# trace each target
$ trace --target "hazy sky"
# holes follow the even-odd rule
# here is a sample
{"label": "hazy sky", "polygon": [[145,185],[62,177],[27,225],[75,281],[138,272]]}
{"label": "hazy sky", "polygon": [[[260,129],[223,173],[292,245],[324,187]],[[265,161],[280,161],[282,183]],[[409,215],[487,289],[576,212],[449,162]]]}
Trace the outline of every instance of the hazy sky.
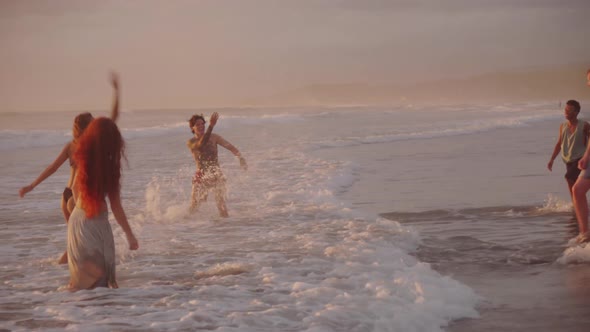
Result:
{"label": "hazy sky", "polygon": [[109,70],[114,69],[121,74],[124,109],[183,108],[235,105],[248,98],[268,95],[315,83],[409,83],[532,66],[590,62],[590,0],[258,0],[162,1],[130,0],[108,1],[0,0],[0,111],[106,109],[110,105],[111,91],[107,81]]}

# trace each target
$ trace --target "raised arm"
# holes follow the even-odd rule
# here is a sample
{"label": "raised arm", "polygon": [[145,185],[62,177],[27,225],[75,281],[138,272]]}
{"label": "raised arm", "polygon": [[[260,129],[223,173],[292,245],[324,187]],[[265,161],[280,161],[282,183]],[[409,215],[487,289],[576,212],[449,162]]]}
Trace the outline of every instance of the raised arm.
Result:
{"label": "raised arm", "polygon": [[122,228],[126,236],[129,246],[129,250],[137,250],[139,247],[138,242],[133,233],[129,224],[124,210],[121,203],[120,194],[118,193],[113,193],[108,195],[111,209],[115,218],[117,222]]}
{"label": "raised arm", "polygon": [[204,135],[200,138],[199,143],[199,147],[205,145],[209,140],[211,136],[212,131],[217,122],[219,115],[216,111],[211,115],[209,125]]}
{"label": "raised arm", "polygon": [[33,190],[36,186],[42,182],[51,175],[55,173],[64,162],[68,159],[71,141],[64,146],[64,147],[58,156],[39,176],[39,177],[30,184],[24,187],[19,190],[19,195],[21,198],[25,196],[25,194]]}
{"label": "raised arm", "polygon": [[560,125],[559,132],[558,140],[554,148],[553,153],[551,157],[549,163],[548,161],[547,167],[549,171],[552,171],[552,168],[554,160],[557,156],[561,150],[562,129],[562,125]]}
{"label": "raised arm", "polygon": [[237,157],[238,157],[240,162],[240,166],[245,170],[247,170],[247,165],[246,161],[238,149],[229,142],[220,136],[218,136],[218,138],[217,143],[231,152]]}
{"label": "raised arm", "polygon": [[119,101],[120,97],[119,78],[117,73],[113,72],[112,71],[110,80],[114,90],[112,110],[111,113],[111,119],[116,122],[119,116]]}

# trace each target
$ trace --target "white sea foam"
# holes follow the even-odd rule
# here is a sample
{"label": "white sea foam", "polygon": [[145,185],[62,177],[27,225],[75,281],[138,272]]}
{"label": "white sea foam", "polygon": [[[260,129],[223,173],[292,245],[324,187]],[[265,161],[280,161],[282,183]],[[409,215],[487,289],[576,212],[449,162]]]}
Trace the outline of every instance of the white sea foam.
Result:
{"label": "white sea foam", "polygon": [[572,204],[571,200],[566,201],[552,194],[548,194],[546,199],[542,207],[537,209],[540,212],[546,213],[549,212],[568,212],[572,211]]}
{"label": "white sea foam", "polygon": [[581,244],[576,243],[576,238],[573,238],[568,241],[568,247],[564,251],[562,255],[556,261],[561,264],[567,264],[586,263],[590,262],[590,247],[589,243]]}
{"label": "white sea foam", "polygon": [[[71,138],[71,130],[63,130],[59,129],[47,130],[11,129],[0,130],[0,151],[38,147],[47,147],[66,144]],[[224,116],[217,126],[217,130],[222,130],[232,128],[236,126],[247,125],[245,126],[299,122],[304,121],[307,116],[298,114],[264,114],[260,115],[228,115]],[[149,126],[139,127],[130,127],[122,126],[121,129],[122,134],[125,139],[134,139],[148,137],[153,137],[166,136],[180,134],[185,134],[189,129],[186,121],[174,121],[172,122]],[[141,111],[132,114],[137,117],[142,117]]]}
{"label": "white sea foam", "polygon": [[[374,185],[355,202],[341,198],[370,175],[365,166],[349,159],[351,149],[332,157],[317,150],[309,156],[309,147],[370,145],[374,143],[471,134],[505,128],[523,128],[541,121],[554,120],[556,115],[526,107],[512,111],[462,106],[441,111],[415,108],[408,117],[407,108],[349,109],[342,112],[331,109],[251,114],[224,112],[215,131],[234,143],[247,158],[249,169],[245,173],[231,154],[220,147],[220,160],[227,179],[229,219],[219,218],[212,194],[195,215],[187,213],[194,163],[184,144],[190,134],[184,118],[162,119],[161,124],[122,128],[127,143],[130,168],[123,169],[123,202],[131,224],[139,240],[140,250],[130,251],[121,230],[110,215],[116,242],[118,290],[101,289],[69,293],[60,288],[68,282],[68,270],[54,261],[64,251],[66,227],[59,209],[59,197],[68,174],[49,179],[22,200],[15,199],[18,182],[29,183],[44,167],[39,160],[53,160],[57,151],[39,151],[34,157],[19,153],[15,148],[41,146],[35,139],[19,145],[17,136],[25,133],[0,132],[8,138],[3,165],[4,177],[11,187],[1,189],[7,200],[0,203],[3,262],[1,270],[0,306],[11,319],[2,322],[2,328],[14,330],[150,330],[167,331],[202,329],[221,331],[392,331],[439,331],[453,319],[478,316],[475,307],[480,298],[468,287],[437,272],[415,256],[422,237],[414,228],[364,212],[361,205],[380,187],[386,187],[409,200],[417,190],[415,202],[389,199],[386,205],[403,211],[404,203],[428,208],[434,204],[431,194],[452,196],[465,188],[436,186],[433,179],[424,179],[423,183],[402,172]],[[71,133],[59,130],[46,132],[41,140],[53,145],[63,144]],[[421,178],[431,168],[447,164],[428,161],[411,172]],[[554,212],[563,211],[564,199],[550,198],[544,208]],[[385,158],[388,167],[398,161]],[[480,110],[486,119],[478,119]],[[140,111],[130,116],[142,116]]]}
{"label": "white sea foam", "polygon": [[[335,137],[328,141],[315,143],[317,147],[337,147],[421,139],[429,139],[448,136],[465,135],[505,128],[512,128],[526,126],[541,121],[556,119],[563,115],[550,110],[540,110],[527,105],[520,110],[506,106],[481,106],[467,105],[462,107],[455,106],[439,107],[437,117],[443,114],[448,114],[448,119],[442,118],[432,121],[430,129],[421,125],[414,128],[410,127],[401,127],[404,131],[367,135],[363,136]],[[319,117],[332,117],[359,111],[358,108],[336,108],[328,111],[296,113],[263,113],[243,115],[230,114],[222,115],[222,119],[217,126],[218,130],[233,129],[240,126],[255,126],[271,124],[282,124],[301,123]],[[9,129],[0,131],[0,151],[37,147],[46,147],[65,144],[71,137],[71,130],[30,130]],[[155,125],[139,127],[121,127],[122,133],[125,139],[166,136],[186,133],[188,129],[186,121],[173,120]],[[375,112],[391,115],[393,121],[405,108],[397,108],[393,111],[389,108],[363,107],[363,112]],[[479,116],[475,119],[467,120],[457,119],[454,114],[459,111],[468,114],[472,111]],[[132,117],[142,118],[142,112],[133,112]],[[492,114],[493,118],[487,118],[481,114]],[[135,122],[131,118],[130,123]]]}

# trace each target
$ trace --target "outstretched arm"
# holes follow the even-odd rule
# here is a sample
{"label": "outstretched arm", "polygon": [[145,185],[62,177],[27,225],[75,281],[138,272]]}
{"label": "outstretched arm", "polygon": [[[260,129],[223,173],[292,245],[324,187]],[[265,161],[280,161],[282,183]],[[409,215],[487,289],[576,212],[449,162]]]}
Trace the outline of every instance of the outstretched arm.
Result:
{"label": "outstretched arm", "polygon": [[247,165],[246,161],[237,148],[220,136],[218,136],[218,140],[217,143],[231,152],[237,157],[238,157],[240,162],[240,166],[245,170],[247,170]]}
{"label": "outstretched arm", "polygon": [[118,74],[112,71],[110,80],[114,90],[113,91],[114,93],[112,109],[111,114],[111,119],[115,122],[116,122],[119,116],[119,101],[120,97],[119,80]]}
{"label": "outstretched arm", "polygon": [[33,190],[36,186],[42,182],[48,177],[54,173],[55,173],[58,168],[67,160],[70,148],[71,143],[67,143],[64,147],[61,152],[55,160],[41,173],[37,179],[27,186],[23,187],[19,190],[19,195],[21,198],[25,196],[25,194]]}
{"label": "outstretched arm", "polygon": [[138,242],[133,233],[127,219],[126,215],[122,206],[120,197],[120,193],[114,193],[108,195],[112,212],[117,222],[122,228],[126,236],[129,246],[129,250],[137,250],[139,247]]}

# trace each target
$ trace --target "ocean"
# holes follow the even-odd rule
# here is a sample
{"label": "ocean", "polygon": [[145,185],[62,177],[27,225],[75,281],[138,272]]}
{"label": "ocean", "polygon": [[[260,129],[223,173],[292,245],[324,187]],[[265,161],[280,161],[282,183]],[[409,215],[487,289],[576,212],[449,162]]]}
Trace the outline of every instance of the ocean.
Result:
{"label": "ocean", "polygon": [[[130,252],[121,229],[110,214],[116,244],[118,289],[100,289],[71,292],[64,290],[69,278],[67,266],[56,264],[66,245],[66,226],[58,204],[69,175],[67,163],[24,198],[18,198],[18,189],[30,183],[53,161],[71,137],[71,125],[76,112],[0,113],[0,224],[1,269],[0,274],[0,328],[5,330],[162,331],[501,331],[590,331],[590,246],[582,249],[571,242],[577,231],[559,157],[551,173],[546,169],[564,115],[557,102],[500,104],[441,104],[283,108],[223,108],[219,109],[122,111],[119,124],[126,142],[127,163],[123,170],[122,193],[123,205],[141,248]],[[214,131],[235,145],[247,160],[249,169],[243,172],[236,157],[220,147],[220,163],[227,178],[229,219],[219,218],[212,195],[194,216],[188,212],[194,162],[185,142],[192,136],[187,121],[194,112],[209,116],[214,110],[221,114]],[[582,102],[582,117],[590,102]],[[93,115],[108,115],[106,110]]]}

